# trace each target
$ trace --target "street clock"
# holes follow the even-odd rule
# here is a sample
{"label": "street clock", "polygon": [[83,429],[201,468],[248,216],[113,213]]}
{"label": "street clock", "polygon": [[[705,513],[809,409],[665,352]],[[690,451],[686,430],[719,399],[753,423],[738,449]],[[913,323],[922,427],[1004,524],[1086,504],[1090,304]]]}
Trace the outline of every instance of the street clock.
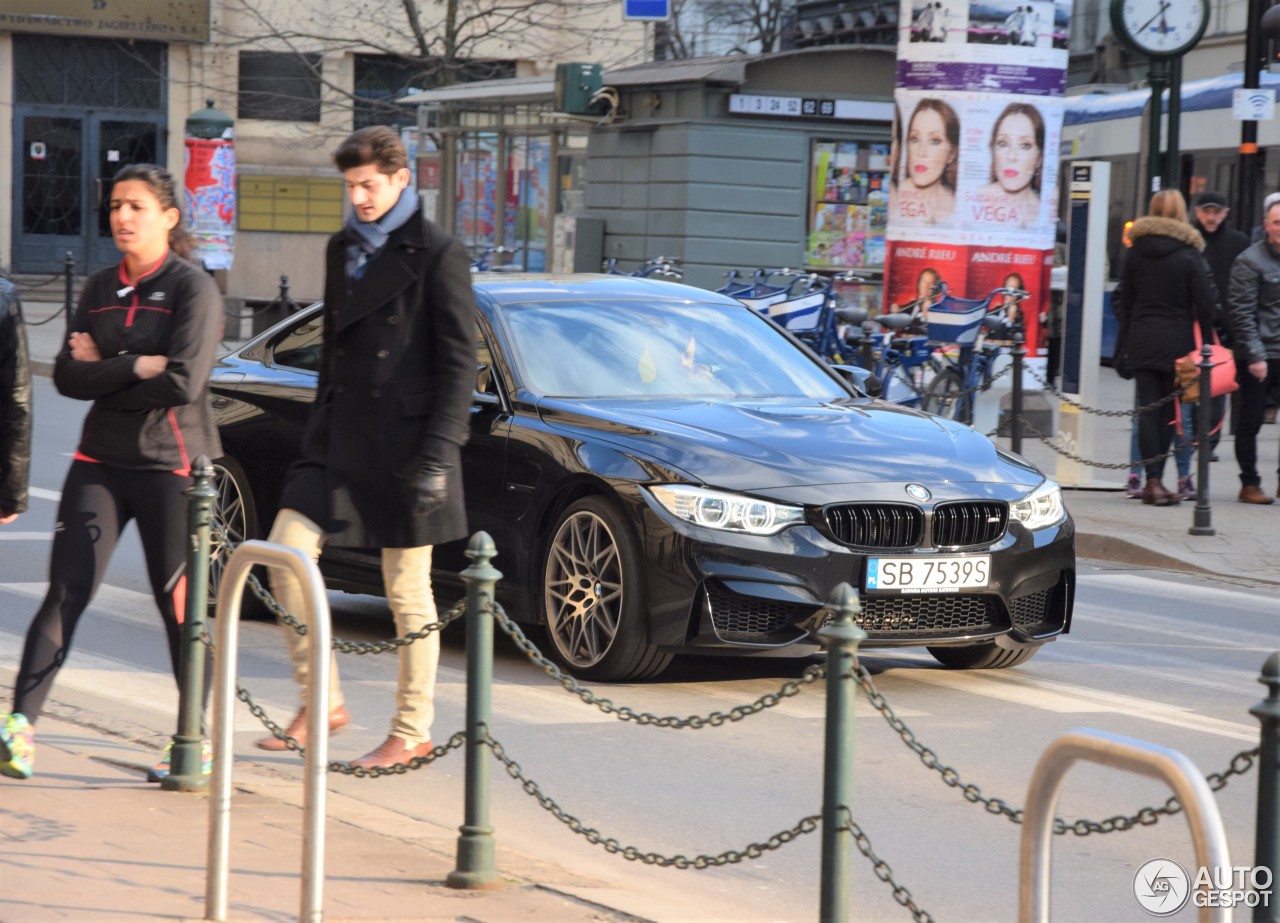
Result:
{"label": "street clock", "polygon": [[1118,40],[1135,51],[1154,58],[1169,58],[1184,55],[1197,44],[1207,29],[1210,15],[1209,0],[1111,0],[1110,11],[1113,30]]}

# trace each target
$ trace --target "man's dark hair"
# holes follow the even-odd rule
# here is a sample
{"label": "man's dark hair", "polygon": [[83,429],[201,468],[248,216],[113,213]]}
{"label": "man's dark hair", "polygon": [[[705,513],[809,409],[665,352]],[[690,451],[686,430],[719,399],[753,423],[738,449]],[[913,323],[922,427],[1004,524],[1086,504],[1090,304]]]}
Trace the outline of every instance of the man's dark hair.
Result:
{"label": "man's dark hair", "polygon": [[408,167],[407,152],[399,136],[392,128],[385,126],[370,126],[355,131],[342,142],[333,155],[334,162],[340,172],[372,164],[383,174],[390,175]]}

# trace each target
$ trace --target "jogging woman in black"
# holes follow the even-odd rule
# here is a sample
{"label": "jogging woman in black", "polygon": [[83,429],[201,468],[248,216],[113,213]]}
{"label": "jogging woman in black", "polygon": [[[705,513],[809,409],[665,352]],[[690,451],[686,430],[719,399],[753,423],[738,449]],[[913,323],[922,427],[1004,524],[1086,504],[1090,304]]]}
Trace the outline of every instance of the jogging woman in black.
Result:
{"label": "jogging woman in black", "polygon": [[47,595],[27,633],[11,715],[0,715],[0,774],[28,779],[34,766],[34,728],[57,673],[67,657],[76,625],[96,592],[121,533],[129,521],[136,520],[152,588],[167,634],[175,677],[185,602],[186,499],[191,461],[201,454],[214,458],[222,453],[209,406],[208,381],[222,327],[223,305],[215,284],[202,268],[188,261],[192,240],[182,226],[176,182],[168,171],[155,165],[131,165],[116,173],[110,193],[110,227],[123,257],[118,267],[97,272],[88,279],[65,343],[56,360],[53,379],[60,394],[92,402],[63,489],[54,534]]}

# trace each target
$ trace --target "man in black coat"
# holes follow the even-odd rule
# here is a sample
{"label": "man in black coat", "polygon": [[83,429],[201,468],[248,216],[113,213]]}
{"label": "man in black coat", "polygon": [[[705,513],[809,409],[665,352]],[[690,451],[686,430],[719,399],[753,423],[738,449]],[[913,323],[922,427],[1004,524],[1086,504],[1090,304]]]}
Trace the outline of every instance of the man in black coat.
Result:
{"label": "man in black coat", "polygon": [[31,383],[25,332],[17,288],[6,279],[0,278],[0,525],[10,524],[26,509],[31,441]]}
{"label": "man in black coat", "polygon": [[[1223,344],[1231,346],[1230,333],[1226,318],[1226,302],[1230,288],[1231,267],[1238,255],[1250,246],[1249,236],[1227,224],[1230,209],[1225,195],[1216,191],[1207,191],[1198,196],[1195,203],[1193,225],[1200,232],[1205,244],[1203,254],[1213,276],[1219,299],[1215,316],[1215,327]],[[1216,453],[1227,403],[1227,395],[1211,398],[1211,449]]]}
{"label": "man in black coat", "polygon": [[[466,440],[476,365],[475,314],[469,260],[463,247],[423,215],[410,181],[406,150],[394,130],[378,125],[356,131],[341,144],[333,158],[344,179],[352,211],[343,229],[330,239],[326,253],[323,349],[316,397],[298,462],[291,468],[269,541],[301,549],[316,560],[323,545],[381,549],[384,581],[400,637],[436,620],[430,577],[431,546],[465,537],[467,529],[460,469],[460,448]],[[383,769],[429,753],[439,635],[436,631],[401,648],[395,713],[386,742],[351,765]],[[285,608],[303,621],[301,589],[289,573],[272,570],[272,592]],[[309,680],[307,638],[286,626],[296,679],[305,693]],[[335,664],[331,662],[329,729],[333,731],[349,723]],[[286,732],[305,744],[305,704]],[[285,749],[278,737],[257,742],[265,749]]]}

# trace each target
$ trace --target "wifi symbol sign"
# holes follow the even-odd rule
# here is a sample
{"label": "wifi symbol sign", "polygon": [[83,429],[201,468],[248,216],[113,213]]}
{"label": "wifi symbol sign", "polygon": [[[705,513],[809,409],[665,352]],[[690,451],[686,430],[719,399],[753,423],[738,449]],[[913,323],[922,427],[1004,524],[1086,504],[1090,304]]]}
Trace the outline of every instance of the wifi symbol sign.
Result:
{"label": "wifi symbol sign", "polygon": [[1233,95],[1233,115],[1238,120],[1260,121],[1273,119],[1275,114],[1275,92],[1272,88],[1265,89],[1235,89]]}

